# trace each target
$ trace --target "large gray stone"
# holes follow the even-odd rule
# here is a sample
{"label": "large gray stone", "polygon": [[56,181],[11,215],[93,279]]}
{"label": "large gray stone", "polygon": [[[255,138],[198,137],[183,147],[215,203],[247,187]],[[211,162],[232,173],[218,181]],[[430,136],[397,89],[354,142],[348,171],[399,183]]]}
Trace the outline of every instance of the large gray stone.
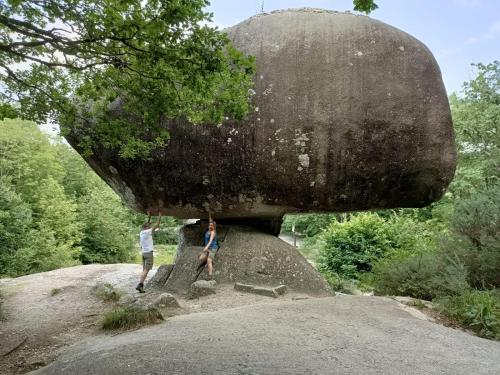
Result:
{"label": "large gray stone", "polygon": [[168,293],[163,293],[155,299],[154,304],[155,306],[169,308],[179,308],[181,307],[177,300],[172,294]]}
{"label": "large gray stone", "polygon": [[193,283],[192,283],[189,289],[189,292],[188,297],[192,299],[216,293],[215,289],[216,283],[216,281],[212,280],[209,281],[205,280],[199,280]]}
{"label": "large gray stone", "polygon": [[171,264],[164,264],[159,267],[157,271],[153,277],[147,284],[146,288],[160,288],[164,286],[172,271],[175,265]]}
{"label": "large gray stone", "polygon": [[[194,126],[182,120],[163,120],[163,126],[171,133],[171,140],[165,148],[154,152],[150,160],[121,160],[115,151],[96,148],[87,161],[96,171],[130,206],[139,211],[160,207],[164,214],[181,218],[204,217],[209,209],[219,218],[255,218],[262,220],[280,219],[286,212],[323,211],[343,211],[424,206],[440,198],[453,177],[456,159],[449,104],[439,68],[431,52],[418,40],[402,31],[369,17],[321,10],[301,9],[258,15],[226,30],[236,47],[256,57],[257,67],[254,91],[255,110],[245,121],[237,122],[230,119],[220,126]],[[74,133],[68,136],[68,141],[78,149],[78,136]]]}
{"label": "large gray stone", "polygon": [[[285,285],[292,290],[313,295],[323,296],[331,294],[330,288],[319,272],[303,257],[295,247],[274,236],[250,227],[230,225],[218,225],[218,239],[221,246],[215,257],[214,266],[214,279],[221,284],[232,284],[237,283],[255,285]],[[182,227],[180,231],[182,245],[179,249],[179,254],[175,261],[175,266],[165,285],[165,289],[177,293],[186,293],[194,281],[208,277],[206,267],[200,270],[198,257],[202,250],[202,246],[198,245],[202,241],[205,225],[198,223]]]}

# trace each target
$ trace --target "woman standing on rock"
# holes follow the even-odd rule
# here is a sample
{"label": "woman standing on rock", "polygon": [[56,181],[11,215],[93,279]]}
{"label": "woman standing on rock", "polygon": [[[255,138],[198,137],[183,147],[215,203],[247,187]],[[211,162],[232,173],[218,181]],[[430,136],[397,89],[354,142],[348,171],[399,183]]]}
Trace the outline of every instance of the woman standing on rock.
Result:
{"label": "woman standing on rock", "polygon": [[209,220],[209,225],[207,230],[204,235],[204,247],[203,252],[200,256],[199,259],[202,263],[207,262],[209,279],[212,279],[213,275],[213,263],[216,253],[219,248],[216,231],[216,223],[212,219],[210,215]]}

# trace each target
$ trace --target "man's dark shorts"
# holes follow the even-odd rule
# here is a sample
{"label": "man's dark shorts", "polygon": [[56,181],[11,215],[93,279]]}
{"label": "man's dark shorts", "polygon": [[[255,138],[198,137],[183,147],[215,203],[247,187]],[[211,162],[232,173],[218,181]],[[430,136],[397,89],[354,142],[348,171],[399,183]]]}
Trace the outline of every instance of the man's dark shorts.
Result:
{"label": "man's dark shorts", "polygon": [[153,252],[151,251],[152,252],[144,253],[142,254],[143,268],[143,270],[151,270],[153,266]]}

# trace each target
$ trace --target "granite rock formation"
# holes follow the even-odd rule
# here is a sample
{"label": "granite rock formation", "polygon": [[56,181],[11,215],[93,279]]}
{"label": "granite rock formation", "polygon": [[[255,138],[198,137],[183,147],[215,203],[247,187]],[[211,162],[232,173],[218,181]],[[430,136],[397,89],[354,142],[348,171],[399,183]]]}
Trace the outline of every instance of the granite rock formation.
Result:
{"label": "granite rock formation", "polygon": [[[208,125],[195,126],[182,120],[164,120],[163,125],[172,135],[168,146],[153,153],[151,160],[123,160],[113,151],[97,148],[86,162],[133,208],[140,211],[161,209],[163,214],[184,218],[201,218],[210,210],[215,217],[231,222],[258,221],[275,233],[285,212],[332,212],[403,207],[421,207],[439,199],[453,177],[456,161],[450,108],[438,65],[427,47],[407,33],[365,16],[311,9],[297,9],[258,15],[226,30],[235,47],[256,57],[257,69],[253,98],[255,109],[244,122],[227,121],[220,126]],[[78,139],[70,134],[67,139],[78,150]]]}

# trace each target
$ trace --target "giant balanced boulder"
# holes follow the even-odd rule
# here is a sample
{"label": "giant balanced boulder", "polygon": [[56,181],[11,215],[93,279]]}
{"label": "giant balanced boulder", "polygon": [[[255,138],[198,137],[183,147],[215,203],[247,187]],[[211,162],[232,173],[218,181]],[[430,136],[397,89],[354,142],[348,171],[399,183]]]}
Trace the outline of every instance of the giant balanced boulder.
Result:
{"label": "giant balanced boulder", "polygon": [[[287,212],[326,211],[343,211],[424,206],[440,198],[453,177],[456,160],[449,104],[439,68],[432,54],[425,45],[406,33],[369,17],[314,9],[298,9],[258,15],[226,30],[235,47],[256,57],[257,69],[255,80],[254,110],[244,122],[228,121],[221,126],[192,124],[181,120],[167,120],[163,124],[171,134],[171,141],[165,148],[154,153],[151,160],[123,160],[113,151],[98,148],[87,160],[100,176],[133,208],[139,211],[160,208],[165,214],[183,218],[205,217],[208,210],[220,219],[279,220]],[[78,139],[70,135],[68,140],[77,147]]]}

